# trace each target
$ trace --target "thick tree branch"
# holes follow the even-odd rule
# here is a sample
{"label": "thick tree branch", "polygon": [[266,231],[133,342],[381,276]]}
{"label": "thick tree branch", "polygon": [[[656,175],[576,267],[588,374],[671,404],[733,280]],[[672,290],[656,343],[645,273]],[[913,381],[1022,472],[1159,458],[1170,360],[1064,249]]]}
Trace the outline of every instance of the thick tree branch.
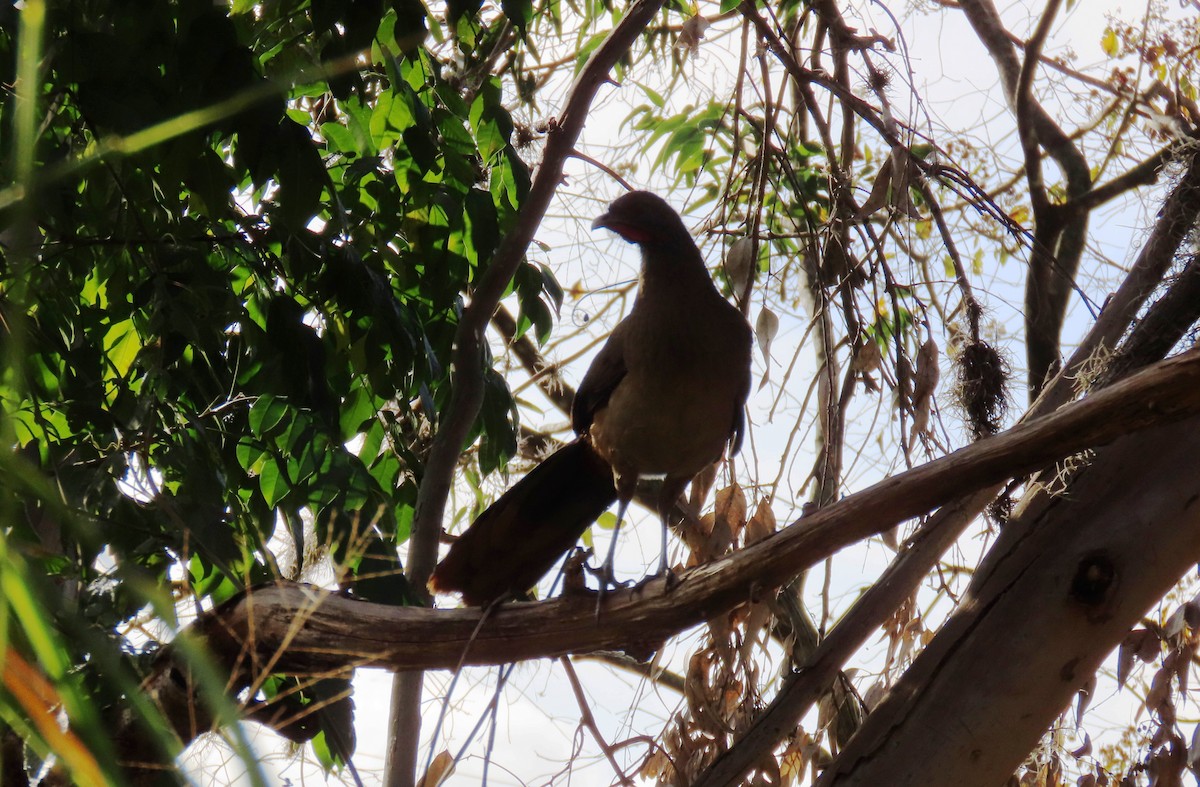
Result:
{"label": "thick tree branch", "polygon": [[1026,53],[1024,68],[991,0],[963,0],[959,6],[995,62],[1016,121],[1026,162],[1026,171],[1036,226],[1026,289],[1026,342],[1030,393],[1040,392],[1048,372],[1055,367],[1059,358],[1058,345],[1067,303],[1086,240],[1087,211],[1051,204],[1042,179],[1038,145],[1045,150],[1064,172],[1068,201],[1079,198],[1091,189],[1091,175],[1086,159],[1032,95],[1032,80],[1041,47],[1058,4],[1056,0],[1050,1]]}
{"label": "thick tree branch", "polygon": [[1019,515],[1026,538],[994,548],[974,577],[964,600],[817,784],[943,787],[965,784],[1003,784],[1057,717],[1136,622],[1194,565],[1200,553],[1200,483],[1200,418],[1185,422],[1128,435],[1101,450],[1071,482],[1067,495],[1047,495]]}
{"label": "thick tree branch", "polygon": [[[755,762],[791,732],[825,690],[833,676],[907,595],[912,593],[942,555],[1000,490],[991,486],[960,499],[934,513],[877,582],[866,591],[825,638],[807,663],[785,683],[759,719],[693,786],[706,787],[735,783]],[[1051,413],[1075,396],[1075,380],[1098,352],[1115,347],[1164,273],[1200,213],[1200,153],[1196,154],[1165,203],[1151,234],[1130,273],[1076,351],[1026,414],[1024,421]],[[1145,345],[1156,344],[1164,352],[1177,341],[1195,308],[1192,289],[1200,286],[1200,276],[1193,272],[1194,260],[1168,294],[1149,311],[1106,373],[1106,380],[1117,380],[1123,372],[1144,363],[1155,351]],[[1005,530],[1020,541],[1019,522],[1010,522]],[[1133,364],[1124,361],[1127,354],[1137,359]]]}
{"label": "thick tree branch", "polygon": [[1074,210],[1089,211],[1135,188],[1150,185],[1156,182],[1160,172],[1164,165],[1180,154],[1183,144],[1175,143],[1161,149],[1144,161],[1136,165],[1127,171],[1102,184],[1097,185],[1085,194],[1072,200],[1069,207]]}
{"label": "thick tree branch", "polygon": [[[477,632],[481,609],[437,610],[367,603],[306,586],[279,584],[256,588],[210,612],[192,627],[192,635],[203,637],[222,663],[250,675],[270,664],[275,671],[328,674],[359,666],[377,666],[395,670],[452,668],[459,663],[488,664],[614,649],[649,652],[673,635],[787,582],[800,570],[867,536],[883,531],[973,489],[984,487],[1142,428],[1200,412],[1200,352],[1190,352],[1148,368],[1111,387],[1053,413],[886,480],[796,522],[767,539],[727,557],[684,572],[678,585],[669,591],[661,578],[611,595],[600,622],[595,621],[591,594],[501,606]],[[159,673],[171,673],[177,655],[168,647]]]}

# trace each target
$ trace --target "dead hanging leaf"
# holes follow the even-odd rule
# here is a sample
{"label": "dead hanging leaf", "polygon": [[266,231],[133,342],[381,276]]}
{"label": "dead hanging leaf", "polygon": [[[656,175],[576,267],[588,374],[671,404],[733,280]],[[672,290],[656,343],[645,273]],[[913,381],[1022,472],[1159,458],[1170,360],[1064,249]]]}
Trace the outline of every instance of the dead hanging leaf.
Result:
{"label": "dead hanging leaf", "polygon": [[791,741],[779,759],[781,774],[786,784],[793,784],[803,777],[808,761],[807,750],[811,748],[813,742],[806,733],[800,732],[799,737]]}
{"label": "dead hanging leaf", "polygon": [[772,756],[764,756],[756,766],[756,772],[752,775],[747,783],[753,787],[778,787],[783,783],[780,768]]}
{"label": "dead hanging leaf", "polygon": [[727,253],[724,265],[725,272],[735,296],[739,302],[746,296],[754,269],[754,246],[753,239],[749,237],[742,237],[735,241],[730,247]]}
{"label": "dead hanging leaf", "polygon": [[1160,640],[1154,632],[1141,628],[1130,630],[1119,647],[1116,679],[1119,687],[1123,688],[1132,668],[1135,658],[1148,663],[1157,657],[1161,649]]}
{"label": "dead hanging leaf", "polygon": [[1184,618],[1189,628],[1194,629],[1200,628],[1200,595],[1196,595],[1184,605]]}
{"label": "dead hanging leaf", "polygon": [[743,624],[744,639],[740,649],[740,654],[745,662],[750,663],[753,649],[765,641],[769,633],[769,628],[774,618],[771,606],[767,601],[760,601],[745,605],[746,609]]}
{"label": "dead hanging leaf", "polygon": [[436,787],[452,774],[454,770],[454,759],[448,751],[443,750],[435,756],[429,768],[417,783],[416,787]]}
{"label": "dead hanging leaf", "polygon": [[1170,711],[1171,701],[1171,676],[1168,670],[1160,669],[1155,674],[1151,682],[1151,686],[1144,700],[1146,707],[1161,718]]}
{"label": "dead hanging leaf", "polygon": [[708,538],[712,532],[715,522],[715,515],[711,512],[707,512],[697,519],[695,528],[690,528],[683,534],[690,553],[684,567],[692,567],[707,561],[706,555]]}
{"label": "dead hanging leaf", "polygon": [[900,216],[910,219],[920,219],[920,213],[912,199],[909,186],[914,176],[919,174],[911,160],[908,151],[901,147],[896,147],[882,164],[867,199],[860,208],[857,218],[864,220],[885,207],[891,207]]}
{"label": "dead hanging leaf", "polygon": [[818,702],[817,730],[827,730],[829,726],[835,719],[837,709],[835,703],[833,692],[826,692]]}
{"label": "dead hanging leaf", "polygon": [[866,218],[883,208],[887,205],[892,182],[892,160],[890,156],[881,166],[877,174],[871,190],[867,198],[861,206],[858,215],[860,219]]}
{"label": "dead hanging leaf", "polygon": [[745,495],[740,486],[736,483],[717,492],[714,511],[715,516],[713,526],[708,538],[703,559],[707,561],[726,554],[746,524],[747,505]]}
{"label": "dead hanging leaf", "polygon": [[641,777],[653,780],[657,779],[659,776],[667,773],[670,766],[670,761],[664,749],[656,747],[646,759],[638,773]]}
{"label": "dead hanging leaf", "polygon": [[715,510],[718,521],[724,520],[733,535],[740,534],[745,527],[748,507],[745,494],[740,485],[736,482],[716,493]]}
{"label": "dead hanging leaf", "polygon": [[1200,769],[1200,724],[1194,726],[1192,739],[1188,752],[1187,764],[1188,768],[1194,772]]}
{"label": "dead hanging leaf", "polygon": [[1185,606],[1180,606],[1169,616],[1163,627],[1164,637],[1170,641],[1183,632],[1186,623],[1185,616]]}
{"label": "dead hanging leaf", "polygon": [[1085,733],[1084,742],[1076,749],[1071,751],[1070,753],[1074,758],[1081,758],[1090,755],[1093,749],[1089,734]]}
{"label": "dead hanging leaf", "polygon": [[712,463],[693,479],[688,496],[688,501],[692,511],[697,512],[701,510],[716,479],[719,463]]}
{"label": "dead hanging leaf", "polygon": [[755,334],[759,348],[762,354],[766,368],[759,386],[760,389],[768,383],[770,377],[771,365],[770,346],[779,329],[779,319],[772,310],[764,305],[757,316],[755,327]]}
{"label": "dead hanging leaf", "polygon": [[915,441],[917,437],[929,431],[929,422],[933,395],[940,377],[940,371],[938,363],[939,351],[937,344],[931,337],[921,347],[918,352],[916,372],[914,376],[912,403],[913,422],[909,440]]}
{"label": "dead hanging leaf", "polygon": [[769,366],[770,360],[770,346],[778,331],[779,325],[779,319],[772,310],[765,306],[760,311],[756,320],[755,333],[759,348],[764,360]]}
{"label": "dead hanging leaf", "polygon": [[705,32],[711,25],[703,15],[696,14],[684,22],[680,34],[675,43],[675,47],[683,50],[687,56],[697,56],[700,44]]}
{"label": "dead hanging leaf", "polygon": [[865,274],[856,257],[846,244],[849,240],[840,232],[841,222],[834,221],[822,251],[820,263],[821,284],[828,286],[840,285],[846,283],[853,287],[859,286],[865,279]]}
{"label": "dead hanging leaf", "polygon": [[853,354],[852,369],[857,372],[864,373],[875,371],[880,367],[882,358],[879,346],[875,341],[868,338],[860,344]]}
{"label": "dead hanging leaf", "polygon": [[881,678],[871,685],[863,695],[863,704],[868,711],[875,708],[887,693],[887,688]]}
{"label": "dead hanging leaf", "polygon": [[878,343],[868,338],[855,349],[852,360],[852,368],[859,376],[865,388],[872,393],[881,390],[870,373],[880,368],[882,360],[881,352]]}
{"label": "dead hanging leaf", "polygon": [[756,543],[773,534],[777,528],[777,521],[772,508],[766,498],[760,500],[753,514],[747,524],[745,536],[745,544],[748,545]]}
{"label": "dead hanging leaf", "polygon": [[896,396],[901,407],[910,407],[912,398],[912,384],[913,370],[907,354],[902,352],[897,359],[895,372],[896,378]]}
{"label": "dead hanging leaf", "polygon": [[1147,771],[1152,774],[1150,787],[1184,787],[1183,771],[1186,766],[1186,753],[1178,736],[1172,736],[1170,742],[1155,753],[1148,766]]}

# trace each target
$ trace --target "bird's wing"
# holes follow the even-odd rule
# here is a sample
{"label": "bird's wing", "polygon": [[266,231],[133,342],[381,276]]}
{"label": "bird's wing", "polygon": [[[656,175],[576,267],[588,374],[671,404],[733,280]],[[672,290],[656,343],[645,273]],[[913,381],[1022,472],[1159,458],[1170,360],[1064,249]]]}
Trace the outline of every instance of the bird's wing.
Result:
{"label": "bird's wing", "polygon": [[582,435],[588,431],[597,411],[605,407],[612,393],[625,377],[627,372],[624,349],[628,318],[619,323],[589,367],[576,391],[571,413],[572,425],[575,432]]}
{"label": "bird's wing", "polygon": [[746,403],[751,389],[751,376],[749,366],[747,362],[744,383],[736,399],[733,426],[730,437],[730,445],[729,456],[738,454],[742,446],[746,423]]}

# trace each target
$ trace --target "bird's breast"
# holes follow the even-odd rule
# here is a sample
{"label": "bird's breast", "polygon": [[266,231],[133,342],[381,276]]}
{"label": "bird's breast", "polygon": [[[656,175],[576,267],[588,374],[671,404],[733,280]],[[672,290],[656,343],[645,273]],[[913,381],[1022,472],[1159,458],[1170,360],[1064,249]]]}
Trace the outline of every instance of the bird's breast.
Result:
{"label": "bird's breast", "polygon": [[613,392],[605,408],[597,412],[590,431],[594,447],[621,473],[630,472],[640,475],[692,476],[720,458],[730,437],[746,389],[749,372],[749,330],[741,316],[725,303],[735,317],[722,326],[710,321],[696,322],[695,315],[679,313],[643,327],[641,341],[630,342],[625,354],[627,374]]}

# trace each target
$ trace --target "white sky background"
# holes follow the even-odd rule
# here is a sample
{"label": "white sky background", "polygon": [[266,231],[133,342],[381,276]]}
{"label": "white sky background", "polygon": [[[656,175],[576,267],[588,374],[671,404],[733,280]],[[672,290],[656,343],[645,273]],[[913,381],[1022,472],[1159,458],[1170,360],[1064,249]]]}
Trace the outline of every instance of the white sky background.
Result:
{"label": "white sky background", "polygon": [[[900,17],[922,108],[908,107],[903,79],[897,77],[891,95],[896,113],[945,143],[947,130],[973,129],[970,143],[995,153],[998,169],[1011,171],[1019,156],[1012,133],[1013,120],[1001,94],[995,68],[960,12],[938,9],[913,10],[897,3],[889,9]],[[614,775],[588,732],[577,729],[580,713],[558,663],[542,660],[518,665],[501,700],[489,785],[570,784],[576,787],[608,786]],[[638,250],[606,232],[591,233],[590,222],[622,188],[587,163],[572,158],[566,165],[567,179],[537,235],[547,251],[531,250],[530,258],[550,266],[563,287],[593,291],[634,280],[638,264]],[[771,384],[750,397],[751,436],[737,468],[753,509],[755,481],[769,482],[813,373],[813,352],[797,345],[807,329],[805,314],[785,314],[772,302],[782,322],[772,350]],[[682,698],[628,674],[589,661],[575,663],[593,713],[610,745],[634,735],[657,735]],[[1124,265],[1138,252],[1161,195],[1161,187],[1096,212],[1091,223],[1092,246],[1081,267],[1080,284],[1093,300],[1101,303],[1121,273],[1105,259]],[[620,87],[602,86],[579,147],[608,165],[622,164],[641,143],[621,123],[645,97],[632,83],[638,80],[659,89],[666,81],[654,64],[640,63]],[[999,266],[990,255],[973,283],[996,325],[997,343],[1013,365],[1014,417],[1024,408],[1023,348],[1020,343],[1024,264],[1018,256]],[[741,19],[733,18],[710,29],[697,57],[687,63],[687,83],[666,94],[675,110],[730,93]],[[1112,0],[1080,0],[1058,21],[1045,52],[1051,56],[1073,49],[1081,69],[1106,61],[1099,45],[1109,13],[1131,21],[1144,15],[1144,6]],[[356,680],[357,769],[366,784],[380,784],[386,743],[390,674],[361,669]],[[457,752],[491,697],[496,670],[470,669],[461,677],[436,749]],[[854,578],[856,584],[833,587],[834,617],[881,573],[893,555],[875,540],[838,554],[831,573],[836,582]],[[656,562],[660,527],[652,515],[632,510],[633,526],[623,529],[617,563],[624,578],[636,578]],[[773,508],[781,525],[794,520],[803,501],[798,486],[812,465],[803,432],[794,444],[790,478],[779,490]],[[864,419],[852,427],[860,436],[892,429],[891,393],[867,394],[860,389],[855,402]],[[319,769],[283,753],[268,757],[267,769],[296,784],[323,784]],[[449,675],[431,672],[426,682],[422,753],[426,752]],[[555,348],[550,357],[560,360],[605,337],[621,314],[599,315],[569,346]],[[879,6],[861,3],[843,9],[850,23],[891,37],[897,32]],[[678,210],[685,208],[683,192],[668,193],[669,181],[642,161],[637,172],[622,172],[634,186],[663,192]],[[488,731],[483,730],[448,785],[479,784]],[[865,455],[848,474],[846,492],[855,491],[899,468]],[[606,301],[603,295],[565,303],[555,335],[567,333]],[[796,351],[801,357],[788,389],[793,404],[768,423],[766,418],[784,371]],[[667,667],[684,674],[697,632],[669,644],[661,656]],[[1008,29],[1023,38],[1031,33],[1034,13],[1024,3],[1000,8]],[[1074,343],[1092,320],[1077,296],[1072,299],[1064,343]],[[1115,727],[1128,722],[1128,694],[1096,700],[1091,713],[1112,706]],[[548,117],[561,109],[568,86],[556,83],[540,94],[540,107]],[[965,433],[943,392],[941,417],[955,445],[966,443]],[[226,760],[226,770],[198,777],[200,783],[235,783],[240,764]],[[577,385],[598,345],[568,365],[564,373],[570,384]],[[851,663],[880,665],[884,645],[877,639]],[[957,561],[972,566],[983,539],[964,539]],[[1052,104],[1046,108],[1069,129],[1084,119]],[[647,750],[635,744],[619,758],[631,771]],[[700,240],[711,268],[722,256],[715,242]],[[566,426],[566,419],[548,407],[546,423]],[[755,350],[755,385],[766,368]],[[816,567],[808,586],[820,588],[822,569]],[[698,227],[705,215],[684,216],[689,226]],[[716,15],[716,3],[703,3],[699,12]],[[865,692],[874,679],[860,674],[859,689]],[[536,390],[526,387],[518,394],[538,402]],[[810,593],[810,609],[819,616],[821,603]],[[259,735],[264,751],[276,747],[265,735]],[[597,546],[606,549],[608,533],[600,533]],[[779,672],[778,658],[764,673]],[[573,758],[569,779],[562,771]],[[934,336],[943,349],[947,336]],[[761,302],[751,307],[752,323]],[[212,756],[196,755],[211,766]],[[522,416],[539,425],[528,410]],[[470,505],[466,495],[456,505]]]}

